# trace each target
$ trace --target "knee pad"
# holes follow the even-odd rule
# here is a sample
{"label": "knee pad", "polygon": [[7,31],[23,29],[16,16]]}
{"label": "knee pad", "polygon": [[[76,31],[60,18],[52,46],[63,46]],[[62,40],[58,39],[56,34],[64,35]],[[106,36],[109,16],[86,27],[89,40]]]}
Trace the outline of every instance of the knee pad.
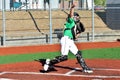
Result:
{"label": "knee pad", "polygon": [[78,53],[76,55],[77,60],[79,64],[80,64],[83,69],[87,67],[87,66],[83,58],[82,59],[82,55],[81,51],[78,51]]}
{"label": "knee pad", "polygon": [[81,51],[78,51],[76,55],[77,60],[80,64],[81,63],[85,61],[83,60]]}
{"label": "knee pad", "polygon": [[56,64],[60,62],[64,61],[68,59],[68,56],[66,55],[61,55],[63,56],[58,56],[56,57],[52,60],[51,61],[52,64]]}
{"label": "knee pad", "polygon": [[58,56],[54,58],[61,62],[62,61],[64,61],[68,59],[68,56],[66,55],[61,55],[63,56]]}
{"label": "knee pad", "polygon": [[82,52],[80,51],[78,51],[76,55],[76,57],[78,57],[82,58]]}

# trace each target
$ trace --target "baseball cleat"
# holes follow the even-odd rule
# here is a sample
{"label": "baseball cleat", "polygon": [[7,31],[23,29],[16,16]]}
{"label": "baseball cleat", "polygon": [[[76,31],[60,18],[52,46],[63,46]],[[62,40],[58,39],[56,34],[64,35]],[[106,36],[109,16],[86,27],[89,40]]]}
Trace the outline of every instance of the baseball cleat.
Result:
{"label": "baseball cleat", "polygon": [[46,59],[46,61],[43,68],[44,68],[44,71],[48,71],[50,66],[50,59]]}
{"label": "baseball cleat", "polygon": [[87,69],[83,69],[83,72],[88,73],[93,73],[93,70],[89,68],[85,68]]}
{"label": "baseball cleat", "polygon": [[47,65],[46,63],[44,66],[44,71],[48,71],[49,67],[48,63]]}

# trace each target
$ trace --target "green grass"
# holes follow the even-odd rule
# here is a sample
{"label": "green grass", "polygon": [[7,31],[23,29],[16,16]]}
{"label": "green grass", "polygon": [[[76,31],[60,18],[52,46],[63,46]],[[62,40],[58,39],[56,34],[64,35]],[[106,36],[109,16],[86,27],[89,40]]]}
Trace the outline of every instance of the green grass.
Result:
{"label": "green grass", "polygon": [[107,48],[97,49],[85,50],[83,51],[84,55],[82,55],[86,58],[88,58],[93,59],[91,58],[96,59],[96,58],[109,59],[120,59],[120,47],[116,48]]}
{"label": "green grass", "polygon": [[[29,53],[25,54],[18,54],[10,55],[0,56],[0,64],[4,64],[13,63],[21,62],[34,61],[35,59],[39,59],[50,58],[51,59],[55,57],[55,56],[59,56],[60,54],[60,52],[50,52],[46,53],[34,53],[30,54],[32,53],[28,54]],[[120,59],[120,47],[116,48],[109,48],[95,49],[86,50],[82,50],[83,57],[89,59]],[[69,59],[74,59],[75,57],[73,54],[69,53]]]}
{"label": "green grass", "polygon": [[58,55],[60,53],[58,52],[54,53],[56,52],[52,53],[48,52],[50,53],[40,53],[26,54],[20,54],[10,55],[4,56],[0,56],[0,64],[14,63],[19,62],[32,61],[34,61],[36,59],[51,58]]}

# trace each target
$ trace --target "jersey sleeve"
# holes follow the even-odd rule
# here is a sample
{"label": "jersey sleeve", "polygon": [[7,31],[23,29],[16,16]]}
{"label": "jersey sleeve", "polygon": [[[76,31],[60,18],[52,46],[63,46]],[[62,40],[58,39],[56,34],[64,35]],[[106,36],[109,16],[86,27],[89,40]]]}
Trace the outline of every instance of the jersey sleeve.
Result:
{"label": "jersey sleeve", "polygon": [[71,23],[75,22],[74,21],[73,18],[68,18],[68,22]]}

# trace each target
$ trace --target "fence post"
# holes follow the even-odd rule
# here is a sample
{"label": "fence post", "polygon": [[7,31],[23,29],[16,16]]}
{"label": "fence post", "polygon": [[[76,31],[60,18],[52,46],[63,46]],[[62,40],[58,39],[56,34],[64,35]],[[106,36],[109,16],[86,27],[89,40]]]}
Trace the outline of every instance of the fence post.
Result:
{"label": "fence post", "polygon": [[1,46],[3,46],[3,36],[1,36]]}
{"label": "fence post", "polygon": [[89,32],[87,32],[87,41],[89,41]]}
{"label": "fence post", "polygon": [[48,34],[46,34],[46,43],[48,43]]}

